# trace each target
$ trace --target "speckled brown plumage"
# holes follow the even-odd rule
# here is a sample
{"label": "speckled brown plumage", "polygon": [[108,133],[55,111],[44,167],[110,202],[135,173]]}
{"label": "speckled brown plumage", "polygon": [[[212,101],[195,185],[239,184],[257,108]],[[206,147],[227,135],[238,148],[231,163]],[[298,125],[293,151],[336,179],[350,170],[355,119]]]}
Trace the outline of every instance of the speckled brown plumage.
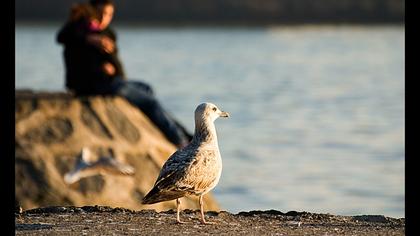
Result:
{"label": "speckled brown plumage", "polygon": [[202,201],[202,197],[217,185],[222,171],[222,162],[219,149],[214,121],[219,117],[229,117],[228,113],[220,111],[213,103],[202,103],[195,109],[195,131],[194,136],[190,144],[172,154],[163,166],[153,188],[144,198],[142,204],[150,204],[165,201],[177,199],[177,221],[180,222],[179,218],[180,198],[189,194],[194,194],[200,196],[201,220],[204,224],[205,222]]}

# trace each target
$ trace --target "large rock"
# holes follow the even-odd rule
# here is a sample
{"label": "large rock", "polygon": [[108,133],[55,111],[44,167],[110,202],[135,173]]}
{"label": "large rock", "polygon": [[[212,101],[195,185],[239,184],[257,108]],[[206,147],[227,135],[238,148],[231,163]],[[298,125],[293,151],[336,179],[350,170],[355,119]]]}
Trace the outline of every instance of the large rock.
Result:
{"label": "large rock", "polygon": [[[161,167],[166,160],[176,149],[140,110],[130,104],[122,98],[116,97],[103,97],[99,96],[75,98],[65,93],[34,93],[26,91],[17,91],[15,105],[15,190],[16,203],[27,209],[55,205],[72,205],[76,206],[95,205],[104,205],[114,207],[122,207],[134,210],[148,209],[165,210],[175,208],[175,201],[164,202],[151,205],[142,205],[141,200],[152,187]],[[117,160],[132,165],[135,169],[135,176],[105,176],[99,175],[86,178],[72,185],[66,185],[63,179],[64,174],[74,167],[77,156],[86,145],[96,154],[106,154],[110,148],[114,153]],[[197,197],[193,196],[181,199],[183,208],[199,209]],[[219,207],[211,193],[205,196],[205,209],[218,211]]]}

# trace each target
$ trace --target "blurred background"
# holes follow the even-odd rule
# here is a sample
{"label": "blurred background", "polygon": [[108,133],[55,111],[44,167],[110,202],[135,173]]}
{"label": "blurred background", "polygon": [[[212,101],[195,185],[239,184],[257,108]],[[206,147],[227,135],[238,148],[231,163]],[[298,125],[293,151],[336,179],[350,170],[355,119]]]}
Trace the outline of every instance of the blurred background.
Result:
{"label": "blurred background", "polygon": [[[404,98],[405,58],[405,30],[404,26],[405,2],[401,0],[227,0],[177,1],[153,0],[115,0],[116,9],[112,26],[117,33],[119,50],[128,78],[145,81],[152,85],[163,106],[184,124],[190,131],[194,131],[193,112],[198,103],[205,101],[212,102],[231,114],[230,119],[215,121],[224,168],[220,182],[213,192],[222,209],[235,213],[241,211],[274,209],[286,212],[292,210],[348,215],[365,214],[381,214],[393,217],[404,217],[405,207],[405,138],[405,102]],[[72,1],[36,0],[16,0],[15,61],[16,89],[27,89],[47,91],[64,91],[64,68],[61,45],[55,42],[56,33],[66,20]]]}

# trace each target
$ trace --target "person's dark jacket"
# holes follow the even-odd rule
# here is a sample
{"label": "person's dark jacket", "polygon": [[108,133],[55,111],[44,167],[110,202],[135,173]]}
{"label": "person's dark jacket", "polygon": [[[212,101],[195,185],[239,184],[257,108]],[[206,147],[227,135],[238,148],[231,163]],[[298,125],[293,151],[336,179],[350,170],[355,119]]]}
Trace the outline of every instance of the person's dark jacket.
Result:
{"label": "person's dark jacket", "polygon": [[[105,84],[110,83],[115,79],[125,79],[123,68],[117,54],[117,46],[112,54],[106,53],[96,47],[87,41],[87,36],[89,33],[83,22],[69,22],[63,26],[63,28],[57,33],[57,42],[63,44],[64,48],[64,52],[63,52],[66,71],[65,77],[66,81],[66,88],[73,91],[77,94],[93,94],[97,93],[97,88],[99,84]],[[115,75],[111,76],[106,74],[103,68],[103,63],[109,62],[113,64],[116,70]],[[98,34],[107,36],[113,40],[116,46],[116,34],[109,27],[104,30],[96,34]]]}

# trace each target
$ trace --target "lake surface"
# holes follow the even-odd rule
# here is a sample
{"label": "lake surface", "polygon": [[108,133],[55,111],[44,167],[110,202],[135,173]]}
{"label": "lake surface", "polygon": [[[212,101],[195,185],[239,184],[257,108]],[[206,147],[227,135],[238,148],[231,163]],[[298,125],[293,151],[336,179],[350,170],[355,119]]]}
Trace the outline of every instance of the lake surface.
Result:
{"label": "lake surface", "polygon": [[[275,209],[284,212],[292,210],[346,215],[365,214],[381,214],[393,217],[404,217],[405,205],[405,32],[404,26],[316,26],[232,28],[227,27],[213,28],[184,27],[174,28],[115,25],[119,40],[120,55],[129,78],[148,82],[153,86],[161,103],[191,131],[193,131],[193,111],[198,104],[204,101],[212,102],[231,114],[231,118],[217,120],[216,125],[223,162],[223,170],[220,182],[213,191],[222,208],[235,213],[241,211]],[[64,90],[64,71],[61,46],[54,41],[59,24],[36,25],[16,24],[16,89],[27,88],[38,90],[59,91]]]}

